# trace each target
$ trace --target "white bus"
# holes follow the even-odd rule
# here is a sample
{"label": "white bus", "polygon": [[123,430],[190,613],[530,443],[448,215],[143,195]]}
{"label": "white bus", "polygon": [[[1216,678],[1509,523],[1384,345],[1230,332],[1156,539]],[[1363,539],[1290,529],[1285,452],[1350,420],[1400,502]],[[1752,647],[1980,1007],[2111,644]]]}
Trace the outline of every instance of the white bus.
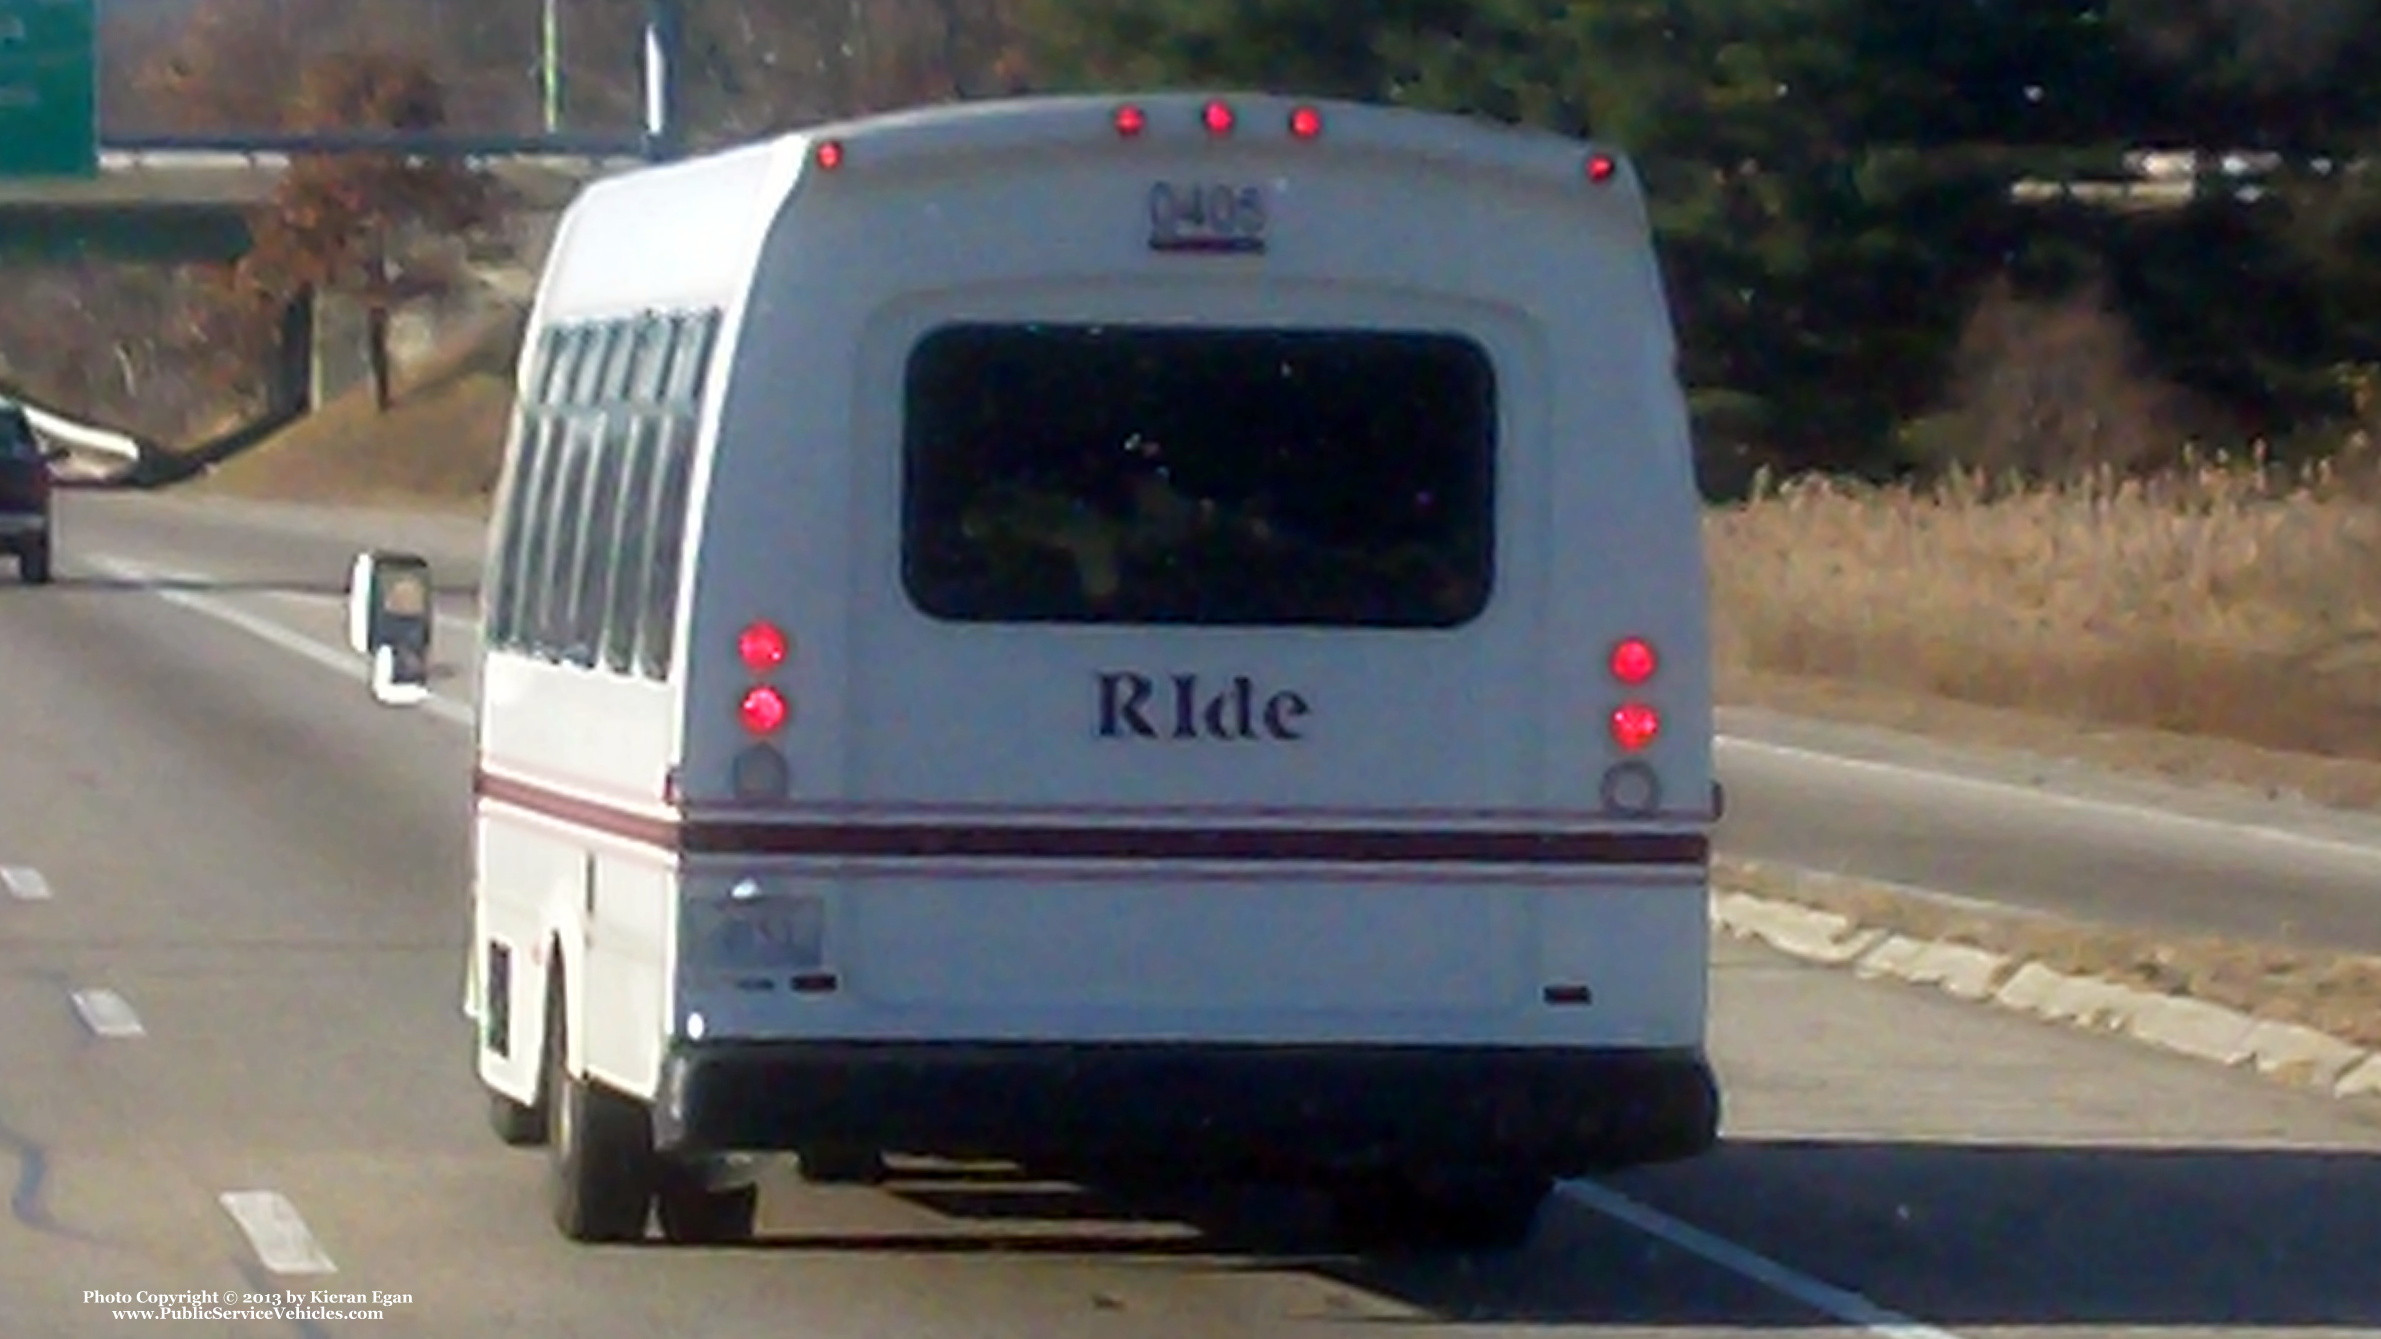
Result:
{"label": "white bus", "polygon": [[490,547],[475,782],[475,881],[466,1006],[499,1133],[549,1150],[554,1218],[572,1240],[734,1241],[752,1233],[762,1159],[790,1153],[811,1179],[871,1178],[889,1155],[1002,1161],[1081,1179],[1155,1175],[1291,1180],[1332,1194],[1349,1224],[1478,1244],[1518,1241],[1557,1177],[1697,1155],[1715,1144],[1721,1099],[1706,1053],[1708,838],[1714,815],[1704,570],[1688,429],[1644,202],[1629,162],[1601,146],[1426,113],[1267,96],[1174,94],[975,103],[842,123],[592,184],[561,220],[530,321]]}

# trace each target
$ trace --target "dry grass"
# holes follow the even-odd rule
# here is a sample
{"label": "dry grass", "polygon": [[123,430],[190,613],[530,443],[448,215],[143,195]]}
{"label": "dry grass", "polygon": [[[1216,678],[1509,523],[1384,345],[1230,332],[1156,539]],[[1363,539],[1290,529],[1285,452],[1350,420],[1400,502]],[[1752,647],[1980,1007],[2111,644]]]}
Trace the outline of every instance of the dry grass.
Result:
{"label": "dry grass", "polygon": [[[2023,711],[2027,716],[2172,736],[2210,736],[2270,751],[2352,761],[2313,790],[2348,789],[2362,803],[2381,791],[2355,762],[2381,762],[2381,557],[2381,506],[2342,469],[2281,470],[2265,465],[2218,462],[2145,482],[2102,475],[2059,487],[1993,488],[1971,475],[1928,487],[1867,488],[1824,480],[1795,481],[1709,518],[1717,652],[1731,697],[1764,701],[1813,682],[1864,686],[1855,696],[1953,701]],[[2280,785],[2303,790],[2318,766]],[[1844,714],[1873,716],[1873,702]]]}
{"label": "dry grass", "polygon": [[369,385],[358,387],[210,473],[194,489],[276,500],[402,506],[483,513],[495,486],[511,405],[518,330],[513,320],[497,320],[471,337],[457,340],[398,380],[396,402],[386,414],[377,411]]}
{"label": "dry grass", "polygon": [[1834,912],[1859,925],[1923,940],[1959,943],[2073,974],[2212,1003],[2267,1019],[2304,1025],[2359,1046],[2381,1049],[2381,958],[2204,937],[2161,934],[2010,909],[1984,908],[1849,879],[1777,869],[1746,861],[1715,860],[1715,881],[1728,888]]}

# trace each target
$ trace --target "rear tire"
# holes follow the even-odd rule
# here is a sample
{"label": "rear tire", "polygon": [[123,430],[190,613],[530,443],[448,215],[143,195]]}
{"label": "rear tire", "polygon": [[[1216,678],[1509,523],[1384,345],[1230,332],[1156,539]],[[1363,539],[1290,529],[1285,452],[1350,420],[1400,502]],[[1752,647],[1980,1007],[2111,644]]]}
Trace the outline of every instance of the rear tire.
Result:
{"label": "rear tire", "polygon": [[17,562],[20,578],[25,584],[38,585],[49,584],[52,578],[49,542],[46,537],[32,543],[18,554]]}
{"label": "rear tire", "polygon": [[545,1067],[548,1102],[549,1207],[556,1225],[566,1238],[581,1243],[617,1243],[643,1240],[654,1195],[657,1165],[648,1113],[644,1104],[569,1074],[559,966],[549,1012]]}
{"label": "rear tire", "polygon": [[524,1105],[494,1090],[487,1092],[488,1117],[491,1128],[501,1142],[510,1147],[538,1147],[547,1141],[549,1117],[542,1101],[534,1105]]}
{"label": "rear tire", "polygon": [[753,1237],[757,1212],[758,1186],[750,1183],[717,1189],[707,1183],[700,1166],[672,1165],[660,1171],[656,1196],[657,1215],[663,1236],[671,1243],[685,1245],[722,1245],[746,1242]]}

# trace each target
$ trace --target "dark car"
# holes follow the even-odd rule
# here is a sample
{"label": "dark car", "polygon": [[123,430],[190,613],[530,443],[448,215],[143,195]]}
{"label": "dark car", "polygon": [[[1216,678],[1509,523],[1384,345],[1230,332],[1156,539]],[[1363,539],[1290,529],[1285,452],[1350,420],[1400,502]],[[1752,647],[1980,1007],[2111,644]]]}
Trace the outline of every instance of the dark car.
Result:
{"label": "dark car", "polygon": [[20,405],[0,403],[0,551],[14,556],[21,579],[34,585],[50,580],[52,525],[52,461],[57,453],[44,447]]}

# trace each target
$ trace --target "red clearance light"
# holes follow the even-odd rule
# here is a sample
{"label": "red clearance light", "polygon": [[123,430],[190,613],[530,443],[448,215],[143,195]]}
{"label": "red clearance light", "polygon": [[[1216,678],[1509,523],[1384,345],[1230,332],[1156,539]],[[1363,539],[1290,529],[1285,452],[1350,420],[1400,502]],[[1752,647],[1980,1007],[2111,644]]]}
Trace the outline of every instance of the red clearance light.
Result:
{"label": "red clearance light", "polygon": [[773,686],[759,685],[746,692],[739,706],[739,716],[746,729],[756,735],[769,735],[783,727],[790,715],[790,707],[785,697]]}
{"label": "red clearance light", "polygon": [[1138,137],[1146,128],[1147,120],[1145,112],[1136,105],[1125,105],[1117,109],[1114,115],[1114,127],[1119,135],[1126,138]]}
{"label": "red clearance light", "polygon": [[789,645],[785,633],[766,621],[758,621],[744,628],[739,635],[738,644],[739,657],[749,670],[756,674],[767,672],[783,664],[788,655]]}
{"label": "red clearance light", "polygon": [[1617,161],[1609,155],[1599,153],[1593,155],[1587,160],[1586,175],[1591,182],[1601,184],[1609,181],[1617,174]]}
{"label": "red clearance light", "polygon": [[1231,106],[1219,100],[1208,103],[1202,111],[1202,123],[1210,134],[1219,137],[1229,135],[1236,126],[1236,118]]}
{"label": "red clearance light", "polygon": [[845,155],[843,146],[837,140],[827,140],[819,143],[814,150],[814,160],[821,169],[831,171],[838,169],[843,163]]}
{"label": "red clearance light", "polygon": [[1642,750],[1653,742],[1660,730],[1659,713],[1649,705],[1641,703],[1629,703],[1616,708],[1611,715],[1610,726],[1614,741],[1625,751],[1634,752]]}
{"label": "red clearance light", "polygon": [[1289,127],[1291,133],[1295,138],[1311,140],[1319,137],[1323,129],[1323,119],[1320,111],[1311,107],[1299,107],[1290,114]]}
{"label": "red clearance light", "polygon": [[1651,644],[1640,638],[1631,637],[1623,640],[1613,647],[1609,659],[1610,674],[1620,683],[1632,686],[1644,683],[1652,677],[1657,667],[1657,658]]}

